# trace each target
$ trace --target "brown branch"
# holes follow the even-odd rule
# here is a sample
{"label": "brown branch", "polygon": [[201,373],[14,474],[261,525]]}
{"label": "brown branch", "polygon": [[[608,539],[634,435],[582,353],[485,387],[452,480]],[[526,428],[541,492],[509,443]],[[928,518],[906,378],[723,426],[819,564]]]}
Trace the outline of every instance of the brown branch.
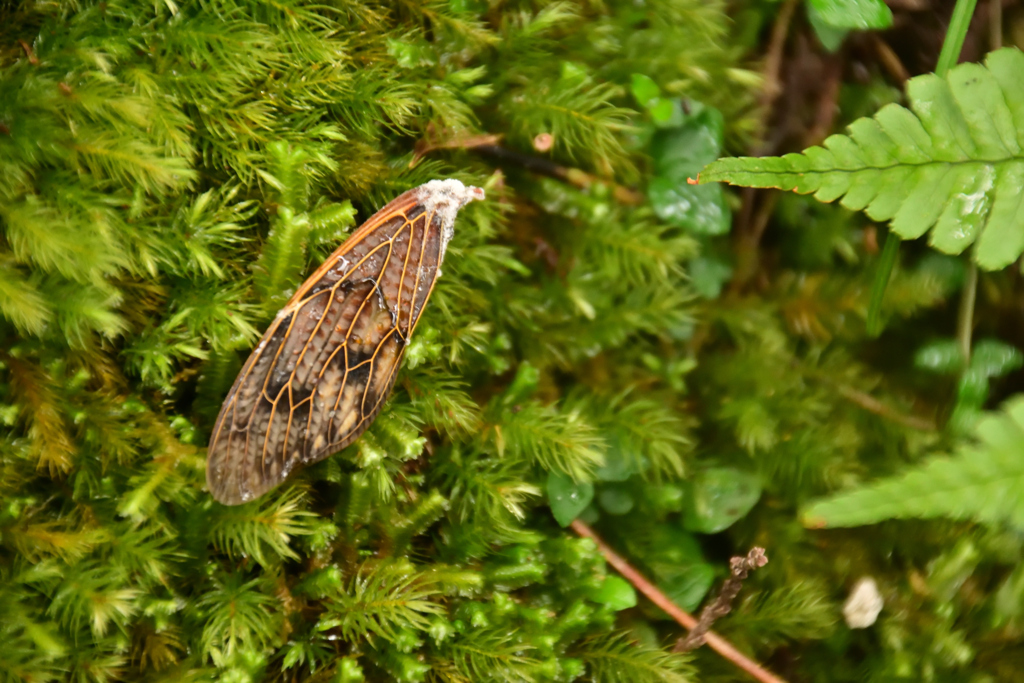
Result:
{"label": "brown branch", "polygon": [[[473,150],[497,161],[511,163],[530,171],[566,182],[580,189],[587,189],[596,182],[605,183],[611,187],[613,196],[620,203],[631,205],[643,205],[647,197],[642,193],[594,176],[580,169],[565,167],[544,158],[524,154],[501,146],[502,135],[483,134],[477,135],[455,135],[447,136],[432,129],[428,129],[426,136],[417,142],[409,166],[413,167],[426,155],[434,151],[444,149],[464,149]],[[542,133],[534,138],[533,145],[538,151],[543,152],[550,148],[554,141],[550,134]]]}
{"label": "brown branch", "polygon": [[[605,558],[616,570],[653,603],[672,617],[677,623],[690,630],[696,628],[698,620],[678,607],[662,592],[609,547],[589,526],[577,519],[572,522],[571,526],[576,533],[595,542]],[[717,634],[709,631],[704,635],[708,645],[726,659],[762,683],[786,683],[781,679],[748,658],[725,639]]]}
{"label": "brown branch", "polygon": [[780,10],[774,25],[767,52],[767,57],[764,67],[764,85],[760,101],[761,108],[770,109],[775,100],[782,91],[780,83],[780,75],[785,43],[795,10],[798,4],[798,0],[787,0]]}
{"label": "brown branch", "polygon": [[924,418],[905,414],[892,407],[867,393],[835,380],[823,373],[808,367],[793,358],[789,364],[808,379],[820,382],[836,390],[839,395],[861,408],[878,416],[909,428],[926,432],[934,432],[938,429],[934,421]]}
{"label": "brown branch", "polygon": [[[736,266],[728,290],[734,293],[742,291],[757,271],[759,264],[759,244],[770,216],[775,207],[776,193],[770,190],[761,192],[754,188],[744,188],[741,193],[741,207],[735,219],[733,232]],[[766,125],[770,119],[776,101],[782,92],[781,75],[786,42],[798,0],[787,0],[780,9],[772,29],[763,69],[764,84],[758,102],[760,114]],[[751,156],[764,156],[772,153],[774,145],[769,142],[764,142],[750,152]],[[768,198],[759,204],[759,198]]]}
{"label": "brown branch", "polygon": [[425,155],[436,150],[445,149],[471,149],[485,145],[495,145],[499,144],[503,136],[490,134],[472,135],[458,135],[445,138],[436,134],[432,130],[428,130],[427,135],[416,143],[412,159],[409,164],[410,168],[414,167]]}
{"label": "brown branch", "polygon": [[26,41],[22,40],[16,41],[19,43],[25,53],[28,60],[33,66],[39,66],[39,60],[34,53],[31,47]]}
{"label": "brown branch", "polygon": [[679,638],[672,652],[685,652],[698,648],[706,642],[707,634],[715,621],[731,612],[733,602],[750,572],[767,564],[768,559],[763,548],[753,547],[747,555],[733,557],[730,562],[731,576],[724,583],[716,599],[702,610],[698,623],[687,636]]}
{"label": "brown branch", "polygon": [[629,205],[643,205],[646,200],[645,196],[640,192],[594,176],[580,169],[565,167],[543,158],[528,155],[497,145],[475,145],[472,149],[496,160],[512,163],[529,171],[564,181],[580,189],[586,189],[598,181],[611,186],[613,196],[618,202]]}
{"label": "brown branch", "polygon": [[842,80],[842,64],[837,57],[829,57],[824,60],[824,83],[821,88],[814,123],[805,135],[803,144],[804,148],[819,144],[827,137],[833,127],[838,110],[838,101]]}
{"label": "brown branch", "polygon": [[989,50],[996,50],[1002,47],[1003,42],[1002,38],[1003,34],[1003,15],[1002,0],[989,0]]}
{"label": "brown branch", "polygon": [[830,382],[823,380],[833,385],[840,395],[867,411],[889,420],[918,431],[933,432],[937,430],[935,423],[927,419],[901,413],[881,401],[866,393],[845,385]]}
{"label": "brown branch", "polygon": [[879,62],[892,79],[902,88],[910,76],[907,70],[895,52],[881,37],[874,33],[869,34],[871,43]]}

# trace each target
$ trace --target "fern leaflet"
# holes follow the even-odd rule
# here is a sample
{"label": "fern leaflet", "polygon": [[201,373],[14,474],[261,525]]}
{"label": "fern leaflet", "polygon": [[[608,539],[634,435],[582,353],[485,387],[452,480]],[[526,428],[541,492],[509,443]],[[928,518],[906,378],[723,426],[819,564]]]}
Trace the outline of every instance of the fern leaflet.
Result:
{"label": "fern leaflet", "polygon": [[874,221],[891,221],[891,229],[903,239],[916,239],[931,229],[930,244],[940,251],[956,255],[976,243],[975,259],[981,267],[993,271],[1009,265],[1024,252],[1024,197],[1019,190],[1024,182],[1024,53],[1013,47],[989,53],[984,64],[960,64],[943,78],[931,73],[911,79],[906,86],[910,109],[894,104],[885,106],[872,118],[861,118],[850,125],[850,135],[832,135],[820,146],[780,157],[720,159],[704,168],[700,182],[722,181],[741,186],[778,188],[813,195],[824,203],[838,199],[845,208],[864,211]]}
{"label": "fern leaflet", "polygon": [[809,526],[857,526],[894,518],[923,518],[944,517],[992,522],[1008,522],[1019,529],[1024,529],[1024,396],[1018,395],[1005,404],[1002,413],[989,415],[979,421],[976,430],[979,442],[962,446],[952,457],[935,458],[920,467],[852,491],[842,493],[816,502],[803,512],[804,523]]}

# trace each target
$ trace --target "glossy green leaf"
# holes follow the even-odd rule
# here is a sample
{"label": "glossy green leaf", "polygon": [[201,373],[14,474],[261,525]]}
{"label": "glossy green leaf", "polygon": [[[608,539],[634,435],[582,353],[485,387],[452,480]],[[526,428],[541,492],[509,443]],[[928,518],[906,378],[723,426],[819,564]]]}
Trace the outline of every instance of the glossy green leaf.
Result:
{"label": "glossy green leaf", "polygon": [[983,371],[970,367],[960,377],[957,388],[957,404],[981,408],[988,396],[989,388],[989,379]]}
{"label": "glossy green leaf", "polygon": [[613,610],[618,611],[634,607],[637,603],[636,591],[630,583],[618,576],[608,575],[599,587],[590,591],[588,597],[595,602],[602,604]]}
{"label": "glossy green leaf", "polygon": [[954,339],[944,339],[931,342],[922,347],[914,354],[914,367],[942,374],[954,374],[963,370],[965,364],[959,343]]}
{"label": "glossy green leaf", "polygon": [[684,526],[689,530],[707,534],[717,533],[729,527],[748,512],[759,500],[761,493],[761,482],[755,474],[732,468],[721,467],[705,470],[697,473],[690,482],[690,494],[687,498],[684,516]]}
{"label": "glossy green leaf", "polygon": [[627,488],[623,486],[610,486],[602,489],[598,495],[598,501],[602,509],[612,515],[622,515],[631,511],[635,505],[635,499]]}
{"label": "glossy green leaf", "polygon": [[682,512],[684,501],[684,492],[681,486],[674,484],[649,484],[644,487],[643,503],[657,512]]}
{"label": "glossy green leaf", "polygon": [[720,187],[688,184],[688,179],[695,179],[703,166],[719,156],[722,144],[724,120],[717,110],[693,102],[689,114],[682,117],[680,126],[660,130],[653,136],[650,147],[654,168],[654,176],[648,185],[648,196],[652,206],[659,217],[669,223],[686,229],[695,234],[719,235],[728,232],[730,225],[730,216]]}
{"label": "glossy green leaf", "polygon": [[839,527],[869,524],[892,518],[923,518],[946,517],[996,523],[1008,522],[1024,531],[1024,396],[1017,396],[1006,404],[1001,413],[984,415],[975,428],[976,441],[960,446],[951,457],[937,457],[908,472],[814,502],[803,512],[805,525]]}
{"label": "glossy green leaf", "polygon": [[625,453],[619,448],[614,448],[605,453],[604,464],[595,471],[595,477],[597,481],[612,482],[619,482],[624,481],[637,472],[637,463],[643,458],[638,454],[631,454]]}
{"label": "glossy green leaf", "polygon": [[665,572],[659,575],[659,586],[666,595],[677,605],[684,610],[692,612],[699,606],[704,597],[710,589],[715,579],[715,568],[708,563],[698,563],[689,566]]}
{"label": "glossy green leaf", "polygon": [[837,51],[842,44],[849,32],[849,28],[843,28],[834,26],[826,22],[815,9],[812,4],[808,3],[805,5],[808,19],[818,39],[826,50],[831,53]]}
{"label": "glossy green leaf", "polygon": [[882,0],[808,0],[808,4],[821,19],[824,23],[836,28],[857,29],[874,29],[887,28],[892,25],[893,18],[892,13]]}
{"label": "glossy green leaf", "polygon": [[638,103],[648,109],[654,102],[660,98],[661,93],[660,89],[653,79],[646,75],[642,74],[634,73],[631,78],[631,92]]}
{"label": "glossy green leaf", "polygon": [[662,98],[654,100],[649,108],[652,117],[656,124],[663,127],[668,127],[672,125],[681,123],[682,119],[682,111],[678,100]]}
{"label": "glossy green leaf", "polygon": [[694,290],[703,297],[709,299],[714,299],[718,297],[724,285],[732,275],[732,268],[726,263],[714,258],[699,257],[690,262],[689,269],[691,284]]}
{"label": "glossy green leaf", "polygon": [[633,554],[647,557],[653,568],[681,567],[704,562],[700,544],[694,535],[680,528],[666,525],[658,525],[643,536],[637,539],[627,539]]}
{"label": "glossy green leaf", "polygon": [[566,475],[552,470],[548,475],[547,489],[550,508],[555,518],[561,526],[568,526],[592,501],[594,494],[594,486],[588,482],[576,482]]}
{"label": "glossy green leaf", "polygon": [[1024,356],[1017,348],[997,340],[988,339],[978,341],[972,350],[970,365],[972,369],[981,373],[986,377],[1000,377],[1021,368],[1024,363]]}
{"label": "glossy green leaf", "polygon": [[891,229],[903,239],[914,239],[930,231],[930,244],[940,252],[957,254],[974,244],[973,256],[982,269],[999,270],[1016,260],[1024,251],[1024,138],[1024,53],[1013,47],[989,53],[985,65],[962,64],[949,71],[945,79],[930,73],[910,80],[906,88],[910,109],[893,104],[883,107],[874,117],[859,119],[849,126],[850,135],[834,135],[801,153],[778,157],[722,159],[707,166],[701,175],[701,182],[723,182],[752,187],[770,187],[812,194],[823,203],[837,200],[848,209],[863,210],[874,221],[891,221]]}

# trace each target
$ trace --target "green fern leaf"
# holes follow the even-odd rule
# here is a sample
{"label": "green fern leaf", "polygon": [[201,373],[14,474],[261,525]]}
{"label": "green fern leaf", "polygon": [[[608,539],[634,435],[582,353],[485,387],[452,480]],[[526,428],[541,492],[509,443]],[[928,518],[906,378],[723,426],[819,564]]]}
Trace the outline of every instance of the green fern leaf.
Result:
{"label": "green fern leaf", "polygon": [[429,617],[443,614],[443,606],[432,600],[441,592],[438,578],[415,570],[408,562],[367,567],[350,581],[345,591],[337,594],[327,605],[327,610],[321,617],[316,627],[320,631],[339,630],[345,639],[351,640],[372,634],[390,642],[399,638],[403,630],[426,631],[429,627]]}
{"label": "green fern leaf", "polygon": [[981,267],[995,271],[1015,261],[1024,251],[1024,200],[1020,192],[1024,177],[1024,53],[1013,47],[989,53],[984,64],[960,64],[943,78],[930,73],[910,80],[906,88],[911,110],[891,103],[871,118],[861,118],[850,125],[850,135],[834,135],[801,153],[778,157],[721,159],[704,168],[700,182],[722,181],[741,186],[768,187],[812,194],[822,202],[838,200],[846,208],[865,211],[873,221],[891,221],[892,230],[905,239],[915,239],[931,229],[930,244],[943,253],[958,254],[977,242],[975,257]]}
{"label": "green fern leaf", "polygon": [[1024,530],[1024,395],[1019,395],[1006,404],[1002,413],[987,416],[980,421],[976,429],[979,442],[961,447],[952,457],[936,458],[915,469],[856,490],[839,494],[814,503],[803,512],[804,523],[809,526],[822,527],[858,526],[895,518],[925,518],[944,517],[992,522],[1007,522]]}
{"label": "green fern leaf", "polygon": [[636,642],[623,633],[610,633],[585,639],[574,653],[588,666],[591,680],[597,683],[685,683],[692,680],[693,672],[685,656],[667,652],[658,648]]}

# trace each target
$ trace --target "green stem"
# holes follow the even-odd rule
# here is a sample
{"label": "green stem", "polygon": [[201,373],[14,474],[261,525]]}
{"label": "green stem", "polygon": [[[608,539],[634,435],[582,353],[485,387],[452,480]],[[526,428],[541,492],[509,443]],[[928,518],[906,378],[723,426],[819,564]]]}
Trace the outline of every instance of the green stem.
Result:
{"label": "green stem", "polygon": [[[940,77],[945,76],[958,59],[978,0],[957,0],[939,57],[935,72]],[[867,327],[869,335],[876,336],[881,332],[881,305],[898,253],[900,238],[890,231],[884,246],[872,290],[867,319]]]}
{"label": "green stem", "polygon": [[978,268],[975,262],[969,259],[958,312],[957,327],[957,338],[966,368],[969,364],[971,353],[971,342],[973,327],[973,320],[978,280]]}
{"label": "green stem", "polygon": [[881,331],[881,307],[889,280],[898,256],[898,252],[901,239],[898,235],[890,231],[887,237],[879,260],[878,267],[872,289],[867,318],[867,331],[870,337],[878,336]]}
{"label": "green stem", "polygon": [[935,73],[940,76],[944,76],[957,62],[978,0],[957,0],[944,41],[937,64]]}
{"label": "green stem", "polygon": [[[936,75],[944,76],[957,62],[978,0],[958,0],[954,9],[936,68]],[[966,368],[970,361],[974,311],[978,279],[978,269],[976,263],[968,256],[966,276],[959,306],[957,324],[957,339]]]}

